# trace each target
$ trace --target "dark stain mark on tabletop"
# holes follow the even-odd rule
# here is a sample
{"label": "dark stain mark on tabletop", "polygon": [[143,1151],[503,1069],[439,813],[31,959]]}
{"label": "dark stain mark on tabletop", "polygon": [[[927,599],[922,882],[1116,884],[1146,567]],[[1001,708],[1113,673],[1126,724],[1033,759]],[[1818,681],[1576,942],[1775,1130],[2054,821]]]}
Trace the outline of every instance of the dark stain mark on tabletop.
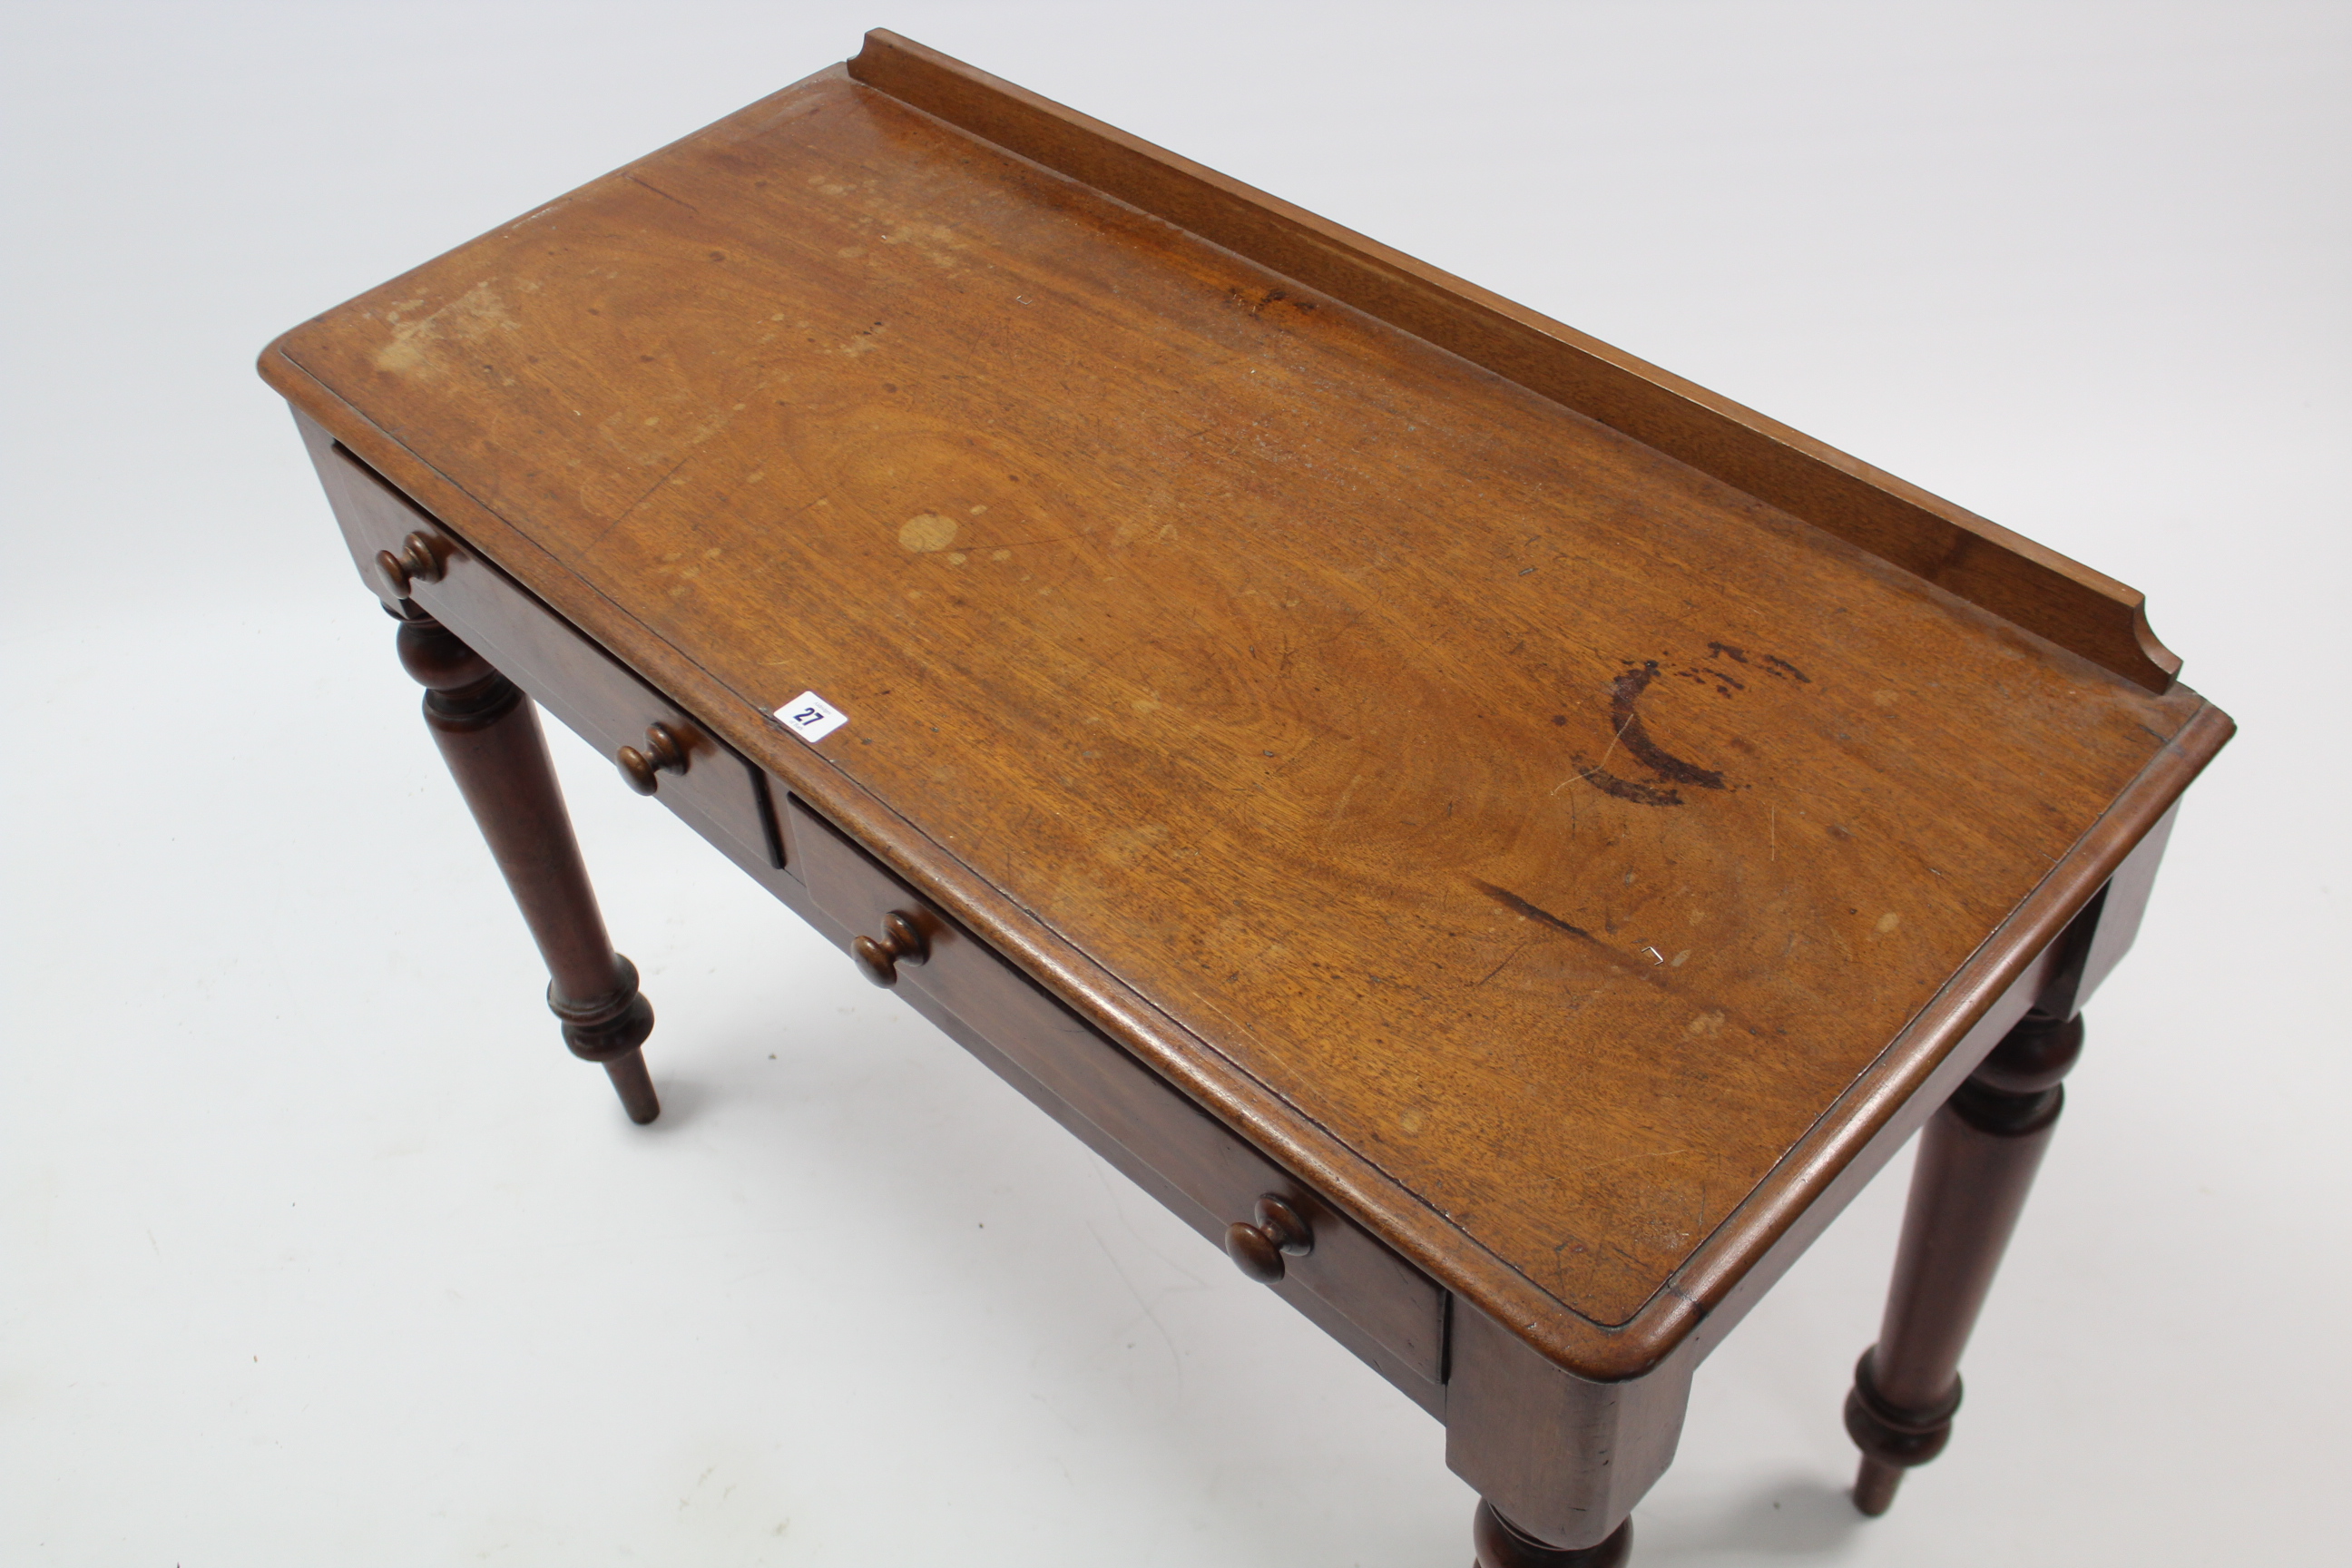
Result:
{"label": "dark stain mark on tabletop", "polygon": [[1685,804],[1679,794],[1669,788],[1661,788],[1622,778],[1603,769],[1579,752],[1573,759],[1580,777],[1604,794],[1636,804],[1654,806],[1672,806]]}
{"label": "dark stain mark on tabletop", "polygon": [[1609,713],[1613,731],[1611,752],[1621,747],[1663,783],[1653,784],[1624,778],[1579,754],[1574,759],[1580,776],[1599,790],[1616,798],[1648,806],[1676,806],[1685,804],[1673,784],[1723,790],[1726,786],[1721,773],[1700,767],[1664,750],[1648,733],[1636,706],[1642,694],[1662,671],[1657,660],[1648,660],[1637,667],[1632,665],[1612,683]]}
{"label": "dark stain mark on tabletop", "polygon": [[[1654,784],[1620,776],[1580,753],[1573,757],[1579,776],[1602,793],[1638,805],[1659,807],[1686,805],[1676,785],[1721,791],[1728,788],[1722,773],[1702,767],[1665,750],[1649,734],[1637,705],[1644,692],[1664,671],[1658,660],[1628,661],[1624,671],[1612,681],[1608,710],[1613,733],[1604,763],[1620,747],[1659,781]],[[1782,682],[1812,683],[1811,678],[1790,662],[1773,654],[1751,654],[1742,647],[1712,640],[1706,645],[1711,659]],[[1749,690],[1749,683],[1716,664],[1695,664],[1672,673],[1728,699]],[[1754,748],[1735,740],[1733,743],[1748,752]],[[1565,724],[1565,716],[1554,716],[1554,724]]]}
{"label": "dark stain mark on tabletop", "polygon": [[1753,663],[1745,650],[1734,646],[1714,641],[1708,643],[1709,655],[1761,669],[1764,673],[1784,680],[1793,678],[1796,681],[1811,684],[1811,679],[1790,662],[1773,655],[1760,654]]}
{"label": "dark stain mark on tabletop", "polygon": [[1717,790],[1726,787],[1720,773],[1701,768],[1667,752],[1649,737],[1635,707],[1640,695],[1660,673],[1660,666],[1654,659],[1619,677],[1613,683],[1610,710],[1620,744],[1654,773],[1674,783]]}
{"label": "dark stain mark on tabletop", "polygon": [[1585,941],[1597,941],[1590,932],[1500,887],[1473,879],[1473,885],[1490,898],[1525,917]]}

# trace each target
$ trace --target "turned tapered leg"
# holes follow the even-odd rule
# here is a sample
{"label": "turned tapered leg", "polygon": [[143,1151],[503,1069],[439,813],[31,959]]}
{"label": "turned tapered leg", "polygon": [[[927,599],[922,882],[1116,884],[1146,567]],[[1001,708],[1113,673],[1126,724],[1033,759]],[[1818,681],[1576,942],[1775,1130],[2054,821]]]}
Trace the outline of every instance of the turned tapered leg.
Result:
{"label": "turned tapered leg", "polygon": [[1630,1519],[1597,1545],[1575,1549],[1553,1547],[1523,1531],[1482,1500],[1474,1516],[1475,1568],[1618,1568],[1627,1561],[1633,1538]]}
{"label": "turned tapered leg", "polygon": [[573,1055],[604,1065],[632,1121],[654,1121],[660,1109],[640,1048],[653,1027],[653,1009],[638,989],[636,970],[611,944],[576,843],[534,708],[515,685],[438,622],[412,608],[402,619],[396,644],[404,668],[426,689],[424,716],[540,948],[551,976],[547,1001]]}
{"label": "turned tapered leg", "polygon": [[1906,1468],[1926,1463],[1943,1450],[1962,1393],[1958,1366],[2062,1108],[2061,1080],[2080,1056],[2082,1020],[2033,1013],[2018,1024],[1928,1122],[1922,1133],[1893,1281],[1878,1342],[1862,1356],[1844,1413],[1848,1430],[1863,1454],[1853,1496],[1858,1510],[1873,1517],[1887,1511]]}

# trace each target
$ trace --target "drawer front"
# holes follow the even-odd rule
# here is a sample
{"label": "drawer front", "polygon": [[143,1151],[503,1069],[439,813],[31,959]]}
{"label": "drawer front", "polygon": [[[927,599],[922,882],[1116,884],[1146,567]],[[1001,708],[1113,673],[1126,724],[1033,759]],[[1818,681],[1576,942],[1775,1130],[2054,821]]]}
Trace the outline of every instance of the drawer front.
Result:
{"label": "drawer front", "polygon": [[411,535],[423,533],[439,564],[436,578],[409,581],[407,595],[609,759],[625,746],[650,752],[649,730],[663,725],[677,746],[676,763],[651,774],[656,798],[740,863],[758,870],[782,866],[781,851],[760,773],[461,542],[340,447],[322,447],[313,451],[339,522],[370,586],[382,595],[394,592],[374,567],[377,550],[400,553]]}
{"label": "drawer front", "polygon": [[[1441,1289],[1059,1003],[907,887],[796,797],[786,797],[794,854],[813,903],[852,934],[880,938],[892,913],[919,928],[929,951],[922,962],[898,963],[896,986],[923,1011],[945,1010],[992,1049],[976,1051],[1002,1073],[1009,1064],[1088,1124],[1066,1123],[1221,1247],[1227,1225],[1251,1218],[1261,1195],[1282,1196],[1307,1220],[1314,1237],[1310,1253],[1286,1258],[1286,1277],[1273,1287],[1426,1405],[1436,1399],[1443,1378],[1444,1299]],[[1335,1311],[1380,1353],[1328,1321]]]}

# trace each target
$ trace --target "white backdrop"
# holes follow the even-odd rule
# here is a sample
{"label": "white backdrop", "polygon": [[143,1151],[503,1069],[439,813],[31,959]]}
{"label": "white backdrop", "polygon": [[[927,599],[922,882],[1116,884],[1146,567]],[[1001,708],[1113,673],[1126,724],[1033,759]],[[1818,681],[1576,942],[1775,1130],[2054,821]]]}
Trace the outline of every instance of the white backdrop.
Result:
{"label": "white backdrop", "polygon": [[72,1564],[1459,1564],[1473,1499],[1444,1468],[1440,1429],[830,952],[566,736],[560,758],[612,923],[662,1016],[650,1049],[668,1114],[639,1131],[555,1038],[529,943],[415,719],[410,687],[252,356],[278,330],[837,58],[882,23],[1364,230],[1759,408],[2143,588],[2188,678],[2244,726],[2188,805],[2138,952],[2097,999],[2066,1120],[1974,1349],[1955,1443],[1879,1522],[1851,1514],[1839,1401],[1879,1309],[1905,1164],[1861,1201],[1701,1373],[1679,1463],[1635,1515],[1640,1564],[2307,1564],[2340,1551],[2347,1265],[2342,691],[2352,7],[2340,3],[1295,5],[572,4],[8,5],[5,469],[5,1034],[0,1034],[0,1562]]}

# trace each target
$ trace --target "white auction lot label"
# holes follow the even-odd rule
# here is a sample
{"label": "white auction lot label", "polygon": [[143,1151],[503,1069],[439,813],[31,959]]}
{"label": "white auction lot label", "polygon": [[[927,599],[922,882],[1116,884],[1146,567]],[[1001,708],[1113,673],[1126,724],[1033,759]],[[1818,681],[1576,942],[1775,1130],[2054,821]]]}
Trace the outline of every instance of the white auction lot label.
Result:
{"label": "white auction lot label", "polygon": [[812,691],[804,691],[790,702],[774,710],[774,718],[808,743],[814,744],[847,722],[847,717]]}

